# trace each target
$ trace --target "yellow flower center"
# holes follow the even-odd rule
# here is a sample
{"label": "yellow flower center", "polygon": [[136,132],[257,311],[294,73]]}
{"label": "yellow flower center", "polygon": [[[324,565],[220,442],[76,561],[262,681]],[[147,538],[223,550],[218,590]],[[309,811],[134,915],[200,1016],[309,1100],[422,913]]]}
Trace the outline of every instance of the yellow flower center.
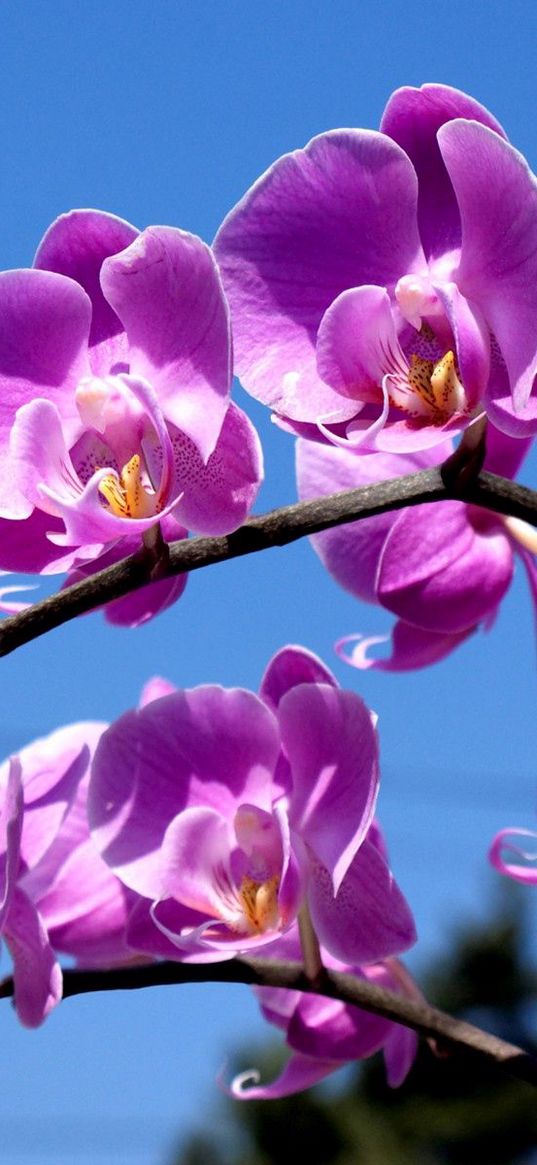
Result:
{"label": "yellow flower center", "polygon": [[431,410],[443,418],[449,417],[465,407],[465,391],[459,378],[454,352],[450,350],[437,362],[423,358],[414,353],[411,356],[408,378],[409,386]]}
{"label": "yellow flower center", "polygon": [[274,875],[269,879],[263,882],[258,882],[246,875],[242,880],[240,891],[240,898],[249,927],[250,933],[263,933],[269,929],[276,927],[278,920],[278,892],[280,880],[279,875]]}
{"label": "yellow flower center", "polygon": [[120,517],[145,518],[153,516],[161,510],[161,503],[156,493],[149,494],[142,481],[141,459],[139,454],[134,454],[123,467],[119,476],[114,473],[107,474],[99,484],[99,491],[106,501],[112,513]]}

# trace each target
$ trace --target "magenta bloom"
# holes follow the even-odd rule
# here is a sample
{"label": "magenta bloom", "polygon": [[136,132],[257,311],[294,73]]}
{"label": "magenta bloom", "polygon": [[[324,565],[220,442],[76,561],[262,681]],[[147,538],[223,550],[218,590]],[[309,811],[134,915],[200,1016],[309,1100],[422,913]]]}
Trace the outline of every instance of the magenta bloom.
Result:
{"label": "magenta bloom", "polygon": [[91,756],[104,725],[96,723],[80,723],[61,729],[23,749],[18,757],[0,766],[0,935],[5,939],[13,961],[16,1010],[22,1022],[29,1027],[38,1026],[62,995],[62,972],[56,956],[58,950],[74,956],[81,965],[106,966],[133,956],[125,942],[127,913],[134,899],[104,865],[90,839],[86,815],[86,800]]}
{"label": "magenta bloom", "polygon": [[[249,1070],[236,1077],[229,1088],[230,1094],[239,1100],[260,1099],[276,1099],[307,1089],[347,1063],[367,1058],[382,1049],[389,1083],[394,1088],[403,1082],[414,1060],[418,1039],[413,1030],[353,1006],[317,995],[276,988],[254,988],[266,1019],[283,1030],[292,1054],[281,1075],[270,1084],[260,1085],[257,1070]],[[403,966],[396,959],[361,967],[344,965],[323,952],[323,962],[329,968],[343,971],[387,989],[414,998],[421,998],[419,991]]]}
{"label": "magenta bloom", "polygon": [[[199,238],[177,229],[153,226],[142,232],[110,214],[82,210],[60,217],[44,235],[32,270],[8,271],[0,274],[0,505],[1,567],[6,570],[48,572],[92,570],[139,547],[142,534],[161,519],[166,538],[182,538],[190,530],[202,534],[225,534],[241,524],[253,503],[262,474],[258,436],[243,412],[230,402],[231,360],[229,312],[211,251]],[[116,622],[137,622],[174,600],[184,587],[184,579],[153,584],[150,597],[130,596],[113,607]]]}
{"label": "magenta bloom", "polygon": [[412,914],[394,881],[375,834],[369,837],[378,787],[377,739],[369,711],[355,694],[338,690],[330,674],[315,657],[297,648],[279,652],[267,669],[260,696],[244,690],[208,686],[167,694],[122,717],[103,735],[95,756],[89,800],[90,825],[99,850],[115,874],[146,901],[133,913],[128,940],[137,949],[178,959],[212,961],[268,946],[293,928],[302,902],[307,901],[314,925],[324,946],[336,957],[348,962],[372,961],[403,950],[415,940]]}
{"label": "magenta bloom", "polygon": [[[368,649],[385,638],[349,636],[337,645],[342,658],[360,669],[404,670],[429,665],[445,657],[479,627],[489,628],[512,579],[515,553],[519,555],[527,571],[533,596],[537,605],[537,573],[534,554],[528,547],[537,545],[534,532],[523,523],[455,500],[409,508],[335,528],[314,536],[313,544],[324,564],[339,584],[363,601],[378,604],[398,617],[392,635],[392,652],[388,659],[369,658]],[[438,464],[453,451],[448,443],[413,455],[374,454],[362,457],[351,451],[300,440],[297,444],[298,490],[302,499],[366,485]],[[488,424],[486,468],[512,478],[529,447],[529,442],[506,437]],[[347,643],[358,640],[350,656],[343,651]]]}
{"label": "magenta bloom", "polygon": [[465,428],[484,408],[502,430],[518,436],[536,432],[537,399],[532,387],[537,367],[537,185],[523,158],[508,144],[497,120],[472,98],[445,85],[398,89],[387,104],[379,132],[356,129],[335,130],[315,137],[306,147],[278,160],[255,184],[223,223],[214,244],[232,309],[237,372],[248,392],[273,408],[285,427],[337,444],[393,452],[426,448]]}

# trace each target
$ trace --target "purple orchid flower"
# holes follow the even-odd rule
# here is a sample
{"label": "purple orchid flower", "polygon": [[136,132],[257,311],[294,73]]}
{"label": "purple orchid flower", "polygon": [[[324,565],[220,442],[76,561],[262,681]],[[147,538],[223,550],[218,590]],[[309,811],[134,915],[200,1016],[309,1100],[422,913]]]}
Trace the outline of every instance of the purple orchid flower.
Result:
{"label": "purple orchid flower", "polygon": [[[386,637],[347,636],[335,646],[342,658],[357,668],[374,668],[391,671],[413,669],[431,664],[445,657],[480,626],[489,629],[512,578],[515,553],[520,558],[528,574],[531,592],[537,607],[536,537],[533,529],[517,519],[503,517],[461,502],[448,501],[414,507],[342,526],[314,536],[312,542],[323,563],[337,582],[359,599],[382,606],[398,617],[392,636],[392,650],[388,659],[370,658],[368,650]],[[297,445],[298,490],[302,499],[377,482],[441,463],[452,451],[450,443],[410,455],[374,454],[362,457],[351,451],[298,440]],[[486,469],[513,478],[529,447],[530,440],[512,440],[488,424]],[[345,654],[349,642],[356,643],[350,655]]]}
{"label": "purple orchid flower", "polygon": [[15,1004],[20,1020],[30,1028],[39,1025],[62,996],[62,971],[56,956],[58,950],[74,956],[81,965],[107,966],[133,957],[125,941],[127,913],[134,900],[101,860],[90,839],[86,815],[86,800],[91,756],[105,725],[90,722],[71,725],[31,744],[0,767],[0,931],[12,956],[15,987]]}
{"label": "purple orchid flower", "polygon": [[275,943],[295,927],[299,909],[307,901],[313,924],[328,951],[347,962],[374,961],[407,948],[416,938],[410,910],[394,881],[372,823],[378,787],[377,741],[371,715],[357,695],[340,690],[324,665],[303,649],[289,647],[275,657],[264,676],[260,697],[248,691],[207,686],[165,694],[117,721],[102,737],[95,756],[89,799],[89,821],[98,849],[115,874],[145,900],[132,913],[128,934],[130,945],[153,955],[200,962],[225,959]]}
{"label": "purple orchid flower", "polygon": [[[394,1088],[402,1083],[411,1067],[417,1050],[417,1035],[413,1030],[358,1008],[322,996],[284,989],[253,988],[265,1018],[283,1031],[292,1054],[279,1077],[271,1083],[260,1085],[258,1071],[251,1069],[235,1077],[227,1091],[235,1098],[241,1100],[276,1099],[302,1091],[314,1085],[347,1063],[367,1058],[382,1049],[389,1083]],[[347,966],[322,951],[324,965],[334,970],[339,970],[410,998],[421,999],[421,994],[403,965],[395,958],[367,966]]]}
{"label": "purple orchid flower", "polygon": [[[0,274],[0,526],[3,570],[51,573],[70,570],[74,579],[137,549],[144,532],[160,520],[166,538],[186,537],[188,529],[200,534],[225,534],[241,524],[253,503],[262,475],[261,452],[256,432],[244,413],[230,402],[231,356],[229,312],[212,252],[200,239],[181,230],[156,226],[141,232],[119,218],[98,211],[78,210],[59,218],[44,235],[31,270],[8,271]],[[183,591],[184,579],[153,583],[150,592],[121,600],[111,611],[115,622],[136,623],[168,605]]]}
{"label": "purple orchid flower", "polygon": [[537,430],[537,395],[532,388],[537,367],[537,185],[523,158],[506,140],[500,124],[478,102],[451,87],[436,85],[398,89],[388,101],[379,132],[347,128],[318,135],[306,147],[278,160],[253,186],[224,222],[214,243],[232,309],[237,373],[247,391],[274,409],[283,426],[318,440],[388,453],[425,449],[462,430],[485,410],[502,431],[524,437]]}

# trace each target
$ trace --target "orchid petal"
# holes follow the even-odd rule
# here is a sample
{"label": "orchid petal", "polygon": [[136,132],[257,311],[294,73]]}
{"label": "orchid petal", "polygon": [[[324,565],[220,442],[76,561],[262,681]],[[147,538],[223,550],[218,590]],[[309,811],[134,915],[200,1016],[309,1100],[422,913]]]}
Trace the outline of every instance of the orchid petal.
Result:
{"label": "orchid petal", "polygon": [[256,431],[244,412],[231,402],[225,415],[216,446],[205,465],[194,442],[176,429],[172,434],[175,460],[176,490],[181,496],[173,511],[175,519],[197,534],[215,536],[233,531],[245,520],[255,500],[263,475],[263,461],[261,445]]}
{"label": "orchid petal", "polygon": [[505,364],[498,351],[494,350],[495,359],[484,399],[484,403],[489,421],[506,436],[513,446],[520,445],[525,448],[527,444],[524,438],[531,440],[537,432],[537,398],[533,393],[523,409],[515,409],[513,398]]}
{"label": "orchid petal", "polygon": [[[389,1020],[341,1002],[312,994],[300,998],[288,1025],[286,1039],[291,1048],[303,1054],[322,1059],[344,1060],[356,1060],[368,1057],[380,1049],[388,1036],[392,1024]],[[360,974],[360,978],[367,978],[366,974]]]}
{"label": "orchid petal", "polygon": [[370,400],[380,393],[380,386],[386,373],[397,367],[406,375],[406,362],[398,341],[389,295],[383,286],[362,286],[346,290],[333,301],[320,322],[317,343],[317,364],[320,376],[338,392],[355,400]]}
{"label": "orchid petal", "polygon": [[[107,603],[102,609],[107,621],[116,626],[131,627],[138,627],[165,610],[181,597],[187,584],[188,574],[182,574],[150,583],[123,597]],[[68,587],[140,550],[140,536],[127,534],[104,552],[89,561],[77,561],[70,569],[64,586]],[[163,536],[167,540],[179,540],[187,537],[187,531],[176,523],[171,515],[163,517],[159,514],[159,523]],[[169,691],[175,690],[172,684]]]}
{"label": "orchid petal", "polygon": [[458,366],[466,400],[466,411],[472,412],[485,395],[490,374],[490,342],[488,330],[481,316],[462,295],[454,283],[434,284],[434,289],[443,307],[450,325],[454,340]]}
{"label": "orchid petal", "polygon": [[94,761],[88,813],[96,842],[105,859],[129,886],[146,896],[156,898],[159,891],[159,851],[168,823],[179,813],[192,806],[214,809],[225,817],[233,817],[239,804],[246,801],[270,812],[272,776],[279,751],[278,729],[271,713],[252,693],[209,686],[170,695],[122,717],[102,736]]}
{"label": "orchid petal", "polygon": [[100,271],[104,260],[128,247],[138,235],[137,229],[124,220],[106,212],[89,209],[77,209],[62,215],[48,228],[37,250],[33,266],[38,269],[60,273],[71,278],[83,288],[91,300],[92,316],[89,342],[91,347],[90,358],[93,372],[97,375],[107,375],[114,364],[129,358],[122,323],[103,295],[99,280]]}
{"label": "orchid petal", "polygon": [[101,284],[106,298],[122,321],[129,339],[131,372],[145,378],[154,384],[167,419],[192,439],[205,461],[214,449],[226,411],[231,379],[229,314],[215,262],[209,248],[195,236],[174,228],[154,227],[146,230],[122,253],[105,261],[101,273]]}
{"label": "orchid petal", "polygon": [[437,142],[437,132],[444,123],[459,118],[480,122],[505,138],[504,132],[494,117],[476,101],[464,93],[449,86],[427,83],[419,89],[404,87],[396,90],[389,100],[381,121],[381,131],[395,140],[407,153],[417,173],[419,186],[418,213],[420,235],[427,255],[440,256],[460,245],[461,226],[457,200]]}
{"label": "orchid petal", "polygon": [[233,927],[240,922],[242,913],[234,887],[230,865],[231,840],[229,823],[214,809],[193,807],[182,811],[169,825],[164,836],[160,852],[160,886],[156,888],[156,897],[172,897],[190,909],[213,918],[219,918]]}
{"label": "orchid petal", "polygon": [[13,962],[13,973],[15,992],[14,998],[16,1010],[21,1023],[30,1028],[39,1026],[53,1007],[60,1001],[62,994],[62,972],[51,947],[46,931],[35,907],[21,889],[17,888],[14,892],[9,914],[6,939]]}
{"label": "orchid petal", "polygon": [[19,594],[22,592],[35,591],[38,587],[29,585],[30,586],[22,586],[4,587],[0,588],[0,612],[7,614],[14,614],[28,609],[33,603],[17,600],[6,600],[8,595]]}
{"label": "orchid petal", "polygon": [[[406,473],[435,465],[446,458],[453,451],[450,444],[438,445],[434,448],[407,456],[403,454],[377,454],[366,456],[357,456],[350,451],[332,449],[300,439],[297,443],[297,480],[299,497],[305,500],[394,478]],[[323,563],[339,584],[359,598],[369,602],[377,602],[376,581],[378,565],[386,537],[397,518],[396,513],[388,513],[362,521],[343,525],[313,536],[312,542]]]}
{"label": "orchid petal", "polygon": [[3,883],[0,887],[0,936],[3,931],[10,906],[19,868],[20,856],[20,845],[23,822],[23,791],[21,777],[21,765],[18,758],[10,758],[6,784],[3,793],[0,816],[0,854]]}
{"label": "orchid petal", "polygon": [[537,183],[522,156],[490,129],[473,122],[454,121],[440,129],[438,137],[442,154],[455,189],[462,220],[462,250],[457,282],[463,295],[477,302],[498,342],[508,370],[515,410],[522,410],[528,402],[537,370]]}
{"label": "orchid petal", "polygon": [[253,1068],[236,1076],[226,1090],[235,1100],[245,1100],[276,1099],[300,1092],[315,1085],[341,1066],[341,1062],[316,1059],[296,1053],[290,1058],[279,1077],[270,1084],[259,1085],[260,1074]]}
{"label": "orchid petal", "polygon": [[320,380],[316,369],[315,342],[320,321],[334,299],[348,288],[366,284],[393,285],[401,275],[423,262],[416,221],[417,187],[415,173],[404,152],[382,135],[365,130],[338,130],[315,137],[308,146],[280,159],[255,185],[224,222],[214,243],[233,313],[237,372],[246,388],[265,403],[292,419],[308,421],[337,413],[343,418],[353,415],[345,401]]}
{"label": "orchid petal", "polygon": [[[80,378],[88,372],[87,346],[91,309],[88,297],[72,280],[51,273],[21,270],[0,273],[0,382],[1,394],[0,417],[0,444],[5,458],[17,409],[36,397],[43,396],[61,408],[68,428],[73,434],[80,425],[74,398],[74,390]],[[5,462],[0,485],[0,515],[7,518],[27,517],[33,508],[24,495],[17,467]]]}
{"label": "orchid petal", "polygon": [[79,784],[87,771],[91,754],[104,727],[102,723],[87,722],[77,724],[58,730],[47,737],[36,741],[20,751],[25,800],[25,809],[21,847],[22,858],[30,869],[35,867],[53,841],[76,796]]}
{"label": "orchid petal", "polygon": [[64,553],[51,543],[47,536],[49,532],[59,533],[64,529],[61,521],[37,509],[26,518],[18,521],[0,520],[0,562],[3,569],[9,572],[20,573],[41,573],[46,567],[53,571],[55,561]]}
{"label": "orchid petal", "polygon": [[532,439],[512,438],[489,422],[486,431],[486,456],[484,466],[488,471],[511,479],[515,477],[522,465],[532,446]]}
{"label": "orchid petal", "polygon": [[372,821],[378,789],[378,745],[369,710],[357,695],[326,685],[304,684],[287,691],[278,708],[283,746],[291,767],[293,784],[290,808],[291,825],[328,869],[336,893]]}
{"label": "orchid petal", "polygon": [[467,631],[496,608],[509,586],[513,570],[512,549],[501,522],[477,510],[472,521],[465,505],[456,501],[442,503],[442,519],[439,524],[435,506],[419,506],[398,516],[386,539],[379,564],[377,591],[380,602],[400,617],[427,630],[452,634]]}
{"label": "orchid petal", "polygon": [[101,966],[125,959],[129,954],[125,939],[125,932],[130,894],[111,873],[100,857],[89,836],[86,811],[88,776],[79,783],[75,801],[56,836],[40,861],[23,879],[22,887],[36,905],[55,948],[75,955],[79,963]]}
{"label": "orchid petal", "polygon": [[167,695],[169,695],[177,691],[177,687],[169,681],[162,677],[158,676],[154,676],[143,686],[138,706],[139,708],[143,708],[148,704]]}
{"label": "orchid petal", "polygon": [[416,935],[412,914],[387,865],[376,846],[365,839],[356,855],[335,897],[330,872],[320,862],[312,862],[308,899],[313,924],[321,942],[333,955],[347,963],[373,962],[408,949],[415,941]]}
{"label": "orchid petal", "polygon": [[516,837],[526,837],[537,841],[537,834],[529,830],[518,828],[508,828],[500,831],[495,837],[489,852],[489,859],[494,867],[502,874],[507,875],[524,884],[537,884],[537,868],[533,868],[528,864],[522,864],[522,862],[506,861],[502,855],[509,853],[525,859],[527,863],[537,861],[537,852],[527,852],[512,843],[509,839]]}
{"label": "orchid petal", "polygon": [[[383,636],[365,637],[359,634],[350,635],[342,638],[335,643],[335,650],[341,660],[360,670],[375,669],[381,671],[403,671],[412,670],[433,664],[443,659],[471,635],[475,630],[475,626],[459,633],[452,634],[437,632],[416,627],[405,621],[400,620],[395,623],[392,634],[392,650],[389,657],[375,658],[368,655],[370,648],[389,641],[389,637]],[[350,655],[346,650],[348,643],[355,643]]]}
{"label": "orchid petal", "polygon": [[299,646],[291,645],[279,650],[272,658],[267,666],[260,685],[260,696],[271,709],[276,710],[282,697],[295,686],[305,683],[315,683],[328,684],[338,688],[337,681],[331,672],[315,654]]}
{"label": "orchid petal", "polygon": [[406,1026],[394,1024],[384,1044],[383,1051],[386,1069],[386,1073],[389,1086],[393,1088],[399,1087],[405,1080],[414,1062],[418,1046],[418,1036],[416,1032]]}

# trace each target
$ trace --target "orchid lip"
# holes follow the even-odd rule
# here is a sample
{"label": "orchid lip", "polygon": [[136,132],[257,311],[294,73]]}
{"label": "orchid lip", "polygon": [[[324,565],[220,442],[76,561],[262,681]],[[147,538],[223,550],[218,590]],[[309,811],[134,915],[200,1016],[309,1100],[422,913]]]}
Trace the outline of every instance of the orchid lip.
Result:
{"label": "orchid lip", "polygon": [[[249,940],[275,932],[281,932],[285,913],[280,910],[279,892],[284,870],[281,828],[274,815],[251,803],[242,803],[236,809],[233,831],[228,834],[224,849],[214,854],[204,877],[177,884],[176,888],[165,883],[160,900],[154,902],[150,913],[154,922],[165,935],[178,945],[191,944],[194,940],[206,943],[226,941],[243,937]],[[157,913],[159,902],[166,898],[210,917],[201,927],[187,928],[178,933],[164,925]],[[223,931],[221,939],[214,929]]]}
{"label": "orchid lip", "polygon": [[[77,407],[85,427],[99,433],[110,448],[111,459],[122,468],[102,466],[108,470],[98,482],[98,491],[105,506],[113,515],[124,518],[143,519],[156,516],[164,509],[173,471],[173,452],[167,427],[158,405],[154,401],[149,418],[144,413],[148,395],[153,396],[151,387],[126,373],[105,377],[87,377],[80,382],[75,392]],[[162,451],[162,467],[158,488],[154,487],[143,451],[143,436],[140,432],[146,418],[150,420]],[[114,456],[114,447],[119,456]]]}
{"label": "orchid lip", "polygon": [[425,419],[434,425],[443,425],[452,418],[467,412],[467,398],[460,376],[455,352],[451,348],[442,352],[438,350],[438,343],[429,324],[420,321],[420,326],[417,330],[416,340],[408,344],[408,357],[400,347],[398,351],[391,345],[384,348],[384,355],[389,367],[383,378],[383,385],[393,406],[415,417]]}

